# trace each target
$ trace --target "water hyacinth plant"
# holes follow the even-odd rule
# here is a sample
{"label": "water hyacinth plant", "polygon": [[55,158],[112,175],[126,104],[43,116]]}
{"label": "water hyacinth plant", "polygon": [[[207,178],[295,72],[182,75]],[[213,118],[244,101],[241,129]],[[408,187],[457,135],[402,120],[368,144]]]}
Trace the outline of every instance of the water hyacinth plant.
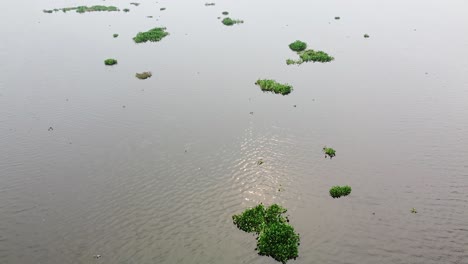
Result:
{"label": "water hyacinth plant", "polygon": [[330,190],[329,192],[331,197],[335,198],[339,198],[342,196],[346,196],[350,194],[352,190],[351,187],[346,185],[347,186],[333,186]]}
{"label": "water hyacinth plant", "polygon": [[104,62],[105,65],[110,66],[117,64],[117,60],[112,58],[108,58],[110,59],[106,59]]}
{"label": "water hyacinth plant", "polygon": [[95,12],[106,11],[110,12],[115,11],[119,11],[119,9],[118,8],[114,6],[109,6],[96,5],[92,6],[89,6],[91,7],[85,6],[69,7],[58,9],[57,8],[52,10],[43,10],[43,12],[48,13],[52,13],[52,11],[55,11],[56,12],[61,10],[62,11],[65,13],[69,11],[76,10],[77,13]]}
{"label": "water hyacinth plant", "polygon": [[153,42],[157,42],[159,41],[168,35],[170,34],[164,30],[166,30],[166,28],[162,27],[157,27],[145,32],[140,32],[132,39],[137,43],[143,43],[149,41]]}
{"label": "water hyacinth plant", "polygon": [[333,148],[329,148],[325,146],[324,148],[323,146],[323,151],[325,154],[325,158],[327,158],[327,156],[331,158],[329,159],[331,159],[336,156],[336,152]]}
{"label": "water hyacinth plant", "polygon": [[245,210],[243,213],[233,216],[233,223],[240,229],[246,232],[258,234],[257,245],[258,254],[261,255],[270,256],[279,262],[286,263],[289,259],[294,259],[298,257],[298,247],[300,243],[300,238],[292,226],[288,224],[289,219],[283,215],[288,211],[286,209],[276,204],[266,207],[261,204],[253,208]]}
{"label": "water hyacinth plant", "polygon": [[126,8],[122,10],[125,12],[129,12],[131,10],[127,8]]}
{"label": "water hyacinth plant", "polygon": [[113,37],[116,38],[120,35],[119,34],[115,34],[117,33],[113,34]]}
{"label": "water hyacinth plant", "polygon": [[230,13],[226,11],[223,11],[222,14],[224,15],[228,15]]}
{"label": "water hyacinth plant", "polygon": [[278,94],[286,95],[290,93],[293,89],[292,85],[287,84],[283,84],[279,83],[274,80],[264,79],[258,79],[255,84],[260,86],[261,90],[265,92],[272,92]]}
{"label": "water hyacinth plant", "polygon": [[289,45],[290,49],[294,51],[299,52],[305,50],[307,47],[307,43],[303,42],[299,40],[296,40],[296,41],[290,44]]}
{"label": "water hyacinth plant", "polygon": [[137,78],[141,80],[147,79],[151,77],[152,77],[152,73],[150,72],[144,72],[140,73],[136,73],[135,77],[136,75],[136,79]]}
{"label": "water hyacinth plant", "polygon": [[306,50],[300,53],[299,55],[302,61],[307,62],[311,62],[309,61],[316,62],[322,62],[320,63],[329,62],[335,59],[334,58],[326,53],[322,51],[316,51],[309,49],[311,50]]}
{"label": "water hyacinth plant", "polygon": [[245,23],[244,22],[243,20],[230,19],[232,18],[227,17],[222,20],[222,23],[227,26],[231,26],[235,24]]}
{"label": "water hyacinth plant", "polygon": [[364,34],[364,38],[369,38],[370,36],[368,34]]}

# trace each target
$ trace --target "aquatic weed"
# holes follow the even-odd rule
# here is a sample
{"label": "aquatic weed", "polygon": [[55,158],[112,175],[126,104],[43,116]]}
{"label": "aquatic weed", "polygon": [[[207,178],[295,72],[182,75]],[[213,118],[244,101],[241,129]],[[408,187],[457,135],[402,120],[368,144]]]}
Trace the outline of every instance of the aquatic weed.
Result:
{"label": "aquatic weed", "polygon": [[278,94],[286,95],[290,93],[293,89],[292,85],[287,84],[283,84],[279,83],[274,80],[266,79],[258,79],[255,84],[260,86],[261,90],[265,92],[265,91],[272,92]]}
{"label": "aquatic weed", "polygon": [[144,72],[140,73],[136,73],[135,77],[142,80],[152,77],[152,73],[150,72]]}
{"label": "aquatic weed", "polygon": [[257,242],[258,255],[270,256],[276,260],[285,263],[289,260],[298,257],[298,248],[300,240],[299,236],[291,225],[287,224],[290,220],[283,215],[288,211],[286,209],[276,204],[274,204],[267,208],[261,204],[253,208],[245,210],[243,213],[233,216],[233,223],[240,229],[246,232],[258,233]]}
{"label": "aquatic weed", "polygon": [[129,12],[131,10],[127,8],[126,8],[122,10],[125,12]]}
{"label": "aquatic weed", "polygon": [[326,53],[322,51],[315,51],[311,49],[307,50],[306,50],[300,53],[298,53],[302,61],[307,62],[311,62],[309,61],[316,62],[322,62],[320,63],[329,62],[335,59],[334,58]]}
{"label": "aquatic weed", "polygon": [[214,3],[205,3],[205,6],[213,6],[216,4]]}
{"label": "aquatic weed", "polygon": [[224,15],[228,15],[230,13],[226,11],[223,11],[222,14]]}
{"label": "aquatic weed", "polygon": [[113,34],[113,37],[116,38],[120,35],[118,34]]}
{"label": "aquatic weed", "polygon": [[167,10],[165,9],[167,8],[163,7],[159,9],[161,10],[159,11],[162,11]]}
{"label": "aquatic weed", "polygon": [[325,146],[324,148],[323,146],[323,151],[325,154],[325,159],[327,156],[331,159],[336,156],[336,152],[333,148],[329,148]]}
{"label": "aquatic weed", "polygon": [[157,42],[159,41],[168,35],[170,34],[164,30],[167,28],[163,27],[157,27],[145,32],[140,32],[132,39],[137,43],[141,43],[149,41],[153,42]]}
{"label": "aquatic weed", "polygon": [[296,41],[290,44],[289,45],[290,49],[294,51],[299,52],[305,50],[307,47],[307,43],[303,42],[299,40],[296,40]]}
{"label": "aquatic weed", "polygon": [[131,2],[130,4],[135,6],[139,6],[141,4],[136,2]]}
{"label": "aquatic weed", "polygon": [[111,66],[117,64],[117,60],[112,58],[108,58],[110,59],[106,59],[104,62],[105,65]]}
{"label": "aquatic weed", "polygon": [[370,36],[368,34],[364,34],[364,38],[369,38]]}
{"label": "aquatic weed", "polygon": [[227,26],[231,26],[235,24],[245,23],[244,22],[243,20],[232,19],[228,17],[227,17],[222,20],[222,23]]}
{"label": "aquatic weed", "polygon": [[346,196],[350,194],[352,190],[350,186],[346,185],[347,186],[333,186],[330,190],[329,192],[331,197],[335,198],[339,198],[342,196]]}

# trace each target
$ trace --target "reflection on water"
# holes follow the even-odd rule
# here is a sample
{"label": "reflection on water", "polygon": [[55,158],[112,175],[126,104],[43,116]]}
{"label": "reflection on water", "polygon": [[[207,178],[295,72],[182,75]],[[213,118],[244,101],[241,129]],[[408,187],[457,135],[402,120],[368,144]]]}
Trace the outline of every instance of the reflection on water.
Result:
{"label": "reflection on water", "polygon": [[[289,209],[290,219],[301,236],[300,256],[294,263],[436,263],[468,263],[468,135],[468,63],[463,58],[468,39],[462,32],[468,32],[467,4],[463,1],[360,1],[351,3],[337,0],[309,2],[221,1],[210,7],[196,1],[156,2],[142,1],[138,7],[125,3],[112,3],[120,8],[131,8],[130,12],[76,14],[72,12],[45,14],[41,10],[94,3],[42,0],[32,3],[22,0],[9,3],[9,11],[2,14],[0,56],[0,147],[0,263],[276,263],[272,259],[255,255],[255,241],[232,225],[231,216],[259,203],[279,203]],[[312,49],[325,50],[336,58],[332,63],[287,66],[285,60],[293,55],[287,45],[297,39],[305,40]],[[294,85],[294,91],[286,97],[262,92],[253,83],[260,78],[271,78]],[[164,25],[171,34],[161,42],[136,45],[131,39],[137,32]],[[330,199],[328,189],[334,185],[351,185],[354,191],[348,198]],[[224,10],[246,22],[234,27],[224,27],[217,18]],[[332,160],[323,158],[323,145],[332,146],[338,153]],[[142,82],[133,75],[143,71],[152,71],[153,77]],[[103,59],[114,56],[120,63],[114,67],[103,67]],[[372,37],[363,39],[364,32]]]}

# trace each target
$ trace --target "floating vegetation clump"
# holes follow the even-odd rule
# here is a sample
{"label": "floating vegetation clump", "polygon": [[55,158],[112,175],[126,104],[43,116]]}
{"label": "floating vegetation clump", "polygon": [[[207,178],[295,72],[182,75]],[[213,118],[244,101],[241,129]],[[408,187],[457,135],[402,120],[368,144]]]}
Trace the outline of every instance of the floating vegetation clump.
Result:
{"label": "floating vegetation clump", "polygon": [[120,35],[118,34],[113,34],[113,37],[116,38]]}
{"label": "floating vegetation clump", "polygon": [[226,11],[223,11],[222,14],[224,15],[228,15],[230,13]]}
{"label": "floating vegetation clump", "polygon": [[215,3],[205,3],[205,6],[215,6]]}
{"label": "floating vegetation clump", "polygon": [[299,60],[287,59],[286,61],[287,65],[297,64],[299,65],[303,63],[303,62],[300,58]]}
{"label": "floating vegetation clump", "polygon": [[141,43],[149,41],[153,42],[157,42],[159,41],[168,35],[170,34],[164,30],[166,30],[166,28],[162,27],[157,27],[145,32],[140,32],[132,39],[137,43]]}
{"label": "floating vegetation clump", "polygon": [[136,79],[137,78],[142,80],[147,79],[151,77],[152,77],[152,73],[150,72],[144,72],[140,73],[136,73],[135,77],[136,75]]}
{"label": "floating vegetation clump", "polygon": [[329,148],[325,146],[324,148],[323,146],[323,151],[325,154],[325,159],[327,156],[331,159],[336,156],[336,152],[333,148]]}
{"label": "floating vegetation clump", "polygon": [[329,192],[331,197],[335,198],[339,198],[342,196],[346,196],[350,194],[352,190],[351,187],[346,185],[347,186],[333,186],[330,190]]}
{"label": "floating vegetation clump", "polygon": [[131,2],[130,4],[135,6],[139,6],[141,4],[136,2]]}
{"label": "floating vegetation clump", "polygon": [[233,223],[240,229],[246,232],[258,234],[257,245],[258,254],[261,255],[270,256],[279,262],[286,263],[289,259],[294,259],[298,257],[298,247],[300,243],[300,238],[292,226],[288,224],[289,220],[287,217],[283,216],[287,211],[286,209],[276,204],[266,207],[261,204],[253,208],[245,210],[242,214],[236,215],[233,216]]}
{"label": "floating vegetation clump", "polygon": [[340,18],[341,17],[337,16],[336,15],[335,20],[339,20]]}
{"label": "floating vegetation clump", "polygon": [[117,64],[117,60],[112,58],[108,58],[110,59],[106,59],[104,62],[104,64],[109,66]]}
{"label": "floating vegetation clump", "polygon": [[163,7],[159,9],[161,10],[159,11],[162,11],[167,10],[165,9],[167,8]]}
{"label": "floating vegetation clump", "polygon": [[290,93],[293,89],[292,85],[287,84],[283,84],[279,83],[274,80],[264,79],[258,79],[255,84],[260,86],[261,90],[265,92],[272,92],[278,94],[286,95]]}
{"label": "floating vegetation clump", "polygon": [[222,23],[227,26],[231,26],[235,24],[245,23],[244,22],[243,20],[232,19],[228,17],[227,17],[222,20]]}
{"label": "floating vegetation clump", "polygon": [[369,38],[370,36],[368,34],[364,34],[364,38]]}
{"label": "floating vegetation clump", "polygon": [[415,213],[413,214],[417,213],[417,212],[416,208],[412,208],[411,211],[411,213]]}
{"label": "floating vegetation clump", "polygon": [[122,10],[125,12],[129,12],[131,10],[127,8],[126,8]]}
{"label": "floating vegetation clump", "polygon": [[321,63],[328,62],[329,62],[335,59],[334,58],[326,53],[322,51],[306,50],[302,52],[299,55],[302,61],[307,62],[311,62],[309,61],[316,62],[323,62]]}
{"label": "floating vegetation clump", "polygon": [[290,44],[289,46],[291,50],[298,52],[305,50],[307,47],[307,43],[303,42],[299,40],[296,40],[296,41]]}
{"label": "floating vegetation clump", "polygon": [[58,9],[48,10],[43,10],[43,12],[48,13],[52,13],[53,10],[55,12],[62,11],[65,13],[69,11],[76,10],[77,13],[95,12],[106,11],[110,12],[113,11],[119,11],[119,9],[117,7],[113,6],[108,6],[97,5],[93,6],[89,6],[91,7],[86,6],[70,7]]}

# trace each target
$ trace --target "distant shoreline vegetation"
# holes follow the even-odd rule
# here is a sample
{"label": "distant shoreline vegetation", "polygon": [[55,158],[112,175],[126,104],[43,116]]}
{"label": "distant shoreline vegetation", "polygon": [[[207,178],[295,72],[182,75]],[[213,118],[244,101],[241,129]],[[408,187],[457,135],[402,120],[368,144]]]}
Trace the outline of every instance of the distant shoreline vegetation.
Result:
{"label": "distant shoreline vegetation", "polygon": [[85,6],[71,7],[61,8],[59,9],[43,10],[44,13],[51,13],[61,11],[65,13],[69,11],[77,10],[75,11],[78,13],[95,12],[99,12],[103,11],[112,12],[120,11],[117,7],[113,6],[108,6],[97,5],[93,6],[89,6],[91,7]]}

